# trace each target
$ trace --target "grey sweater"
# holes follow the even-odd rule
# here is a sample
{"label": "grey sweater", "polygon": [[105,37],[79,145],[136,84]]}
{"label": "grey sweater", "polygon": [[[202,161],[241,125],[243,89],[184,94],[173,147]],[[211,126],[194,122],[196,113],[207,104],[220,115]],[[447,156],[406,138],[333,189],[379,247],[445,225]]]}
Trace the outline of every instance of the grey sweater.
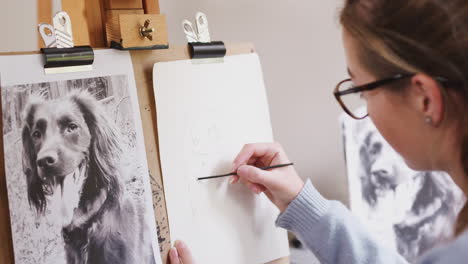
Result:
{"label": "grey sweater", "polygon": [[[407,261],[395,251],[380,244],[376,238],[360,224],[347,208],[338,202],[325,199],[314,187],[308,180],[298,196],[278,218],[276,224],[295,233],[307,247],[315,254],[322,264],[352,264],[359,263],[368,264],[407,263]],[[450,243],[435,249],[431,251],[418,261],[419,264],[449,264],[468,263],[468,232],[466,232]]]}

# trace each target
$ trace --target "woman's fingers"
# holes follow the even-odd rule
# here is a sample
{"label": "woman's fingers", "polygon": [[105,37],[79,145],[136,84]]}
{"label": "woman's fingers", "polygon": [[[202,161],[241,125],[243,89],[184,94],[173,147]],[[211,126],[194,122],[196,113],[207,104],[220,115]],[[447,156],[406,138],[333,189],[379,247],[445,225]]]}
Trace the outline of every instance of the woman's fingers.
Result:
{"label": "woman's fingers", "polygon": [[245,145],[235,159],[233,163],[233,170],[235,171],[239,166],[250,163],[248,162],[254,159],[272,156],[272,157],[276,155],[280,150],[279,146],[275,143],[257,143],[253,144],[249,144]]}
{"label": "woman's fingers", "polygon": [[171,248],[170,253],[169,251],[170,264],[180,264],[180,262],[178,252],[176,248]]}
{"label": "woman's fingers", "polygon": [[233,175],[235,176],[231,176],[230,183],[233,184],[237,183],[239,180],[240,179],[238,175]]}
{"label": "woman's fingers", "polygon": [[[248,161],[248,162],[244,164],[248,165],[253,165],[257,162],[259,158],[254,156],[252,156]],[[234,184],[238,182],[240,178],[239,177],[238,175],[235,175],[231,177],[230,182],[232,184]],[[233,167],[233,172],[236,172],[239,166],[238,166],[234,164]]]}
{"label": "woman's fingers", "polygon": [[248,165],[242,165],[237,171],[238,174],[240,178],[245,179],[246,183],[251,183],[268,187],[270,181],[268,173],[270,172]]}
{"label": "woman's fingers", "polygon": [[175,247],[177,250],[180,261],[184,264],[195,264],[195,261],[194,261],[191,253],[190,250],[184,242],[178,240],[178,241],[175,242]]}
{"label": "woman's fingers", "polygon": [[259,194],[265,191],[267,189],[264,186],[257,184],[249,182],[246,182],[245,185],[246,187],[256,194]]}
{"label": "woman's fingers", "polygon": [[256,167],[248,165],[242,165],[238,170],[238,175],[246,187],[256,194],[259,194],[266,191],[267,189],[271,188],[272,180],[270,179],[271,175],[269,175],[269,171],[262,170]]}
{"label": "woman's fingers", "polygon": [[304,183],[292,166],[282,168],[278,168],[274,170],[263,170],[262,167],[277,165],[290,162],[281,146],[277,143],[258,143],[254,144],[249,144],[245,145],[234,161],[233,168],[237,175],[231,178],[231,183],[235,183],[241,181],[248,189],[257,194],[264,192],[271,201],[283,212],[291,201],[295,198],[302,188]]}
{"label": "woman's fingers", "polygon": [[184,242],[178,240],[174,243],[174,247],[169,251],[170,264],[195,264],[191,253],[189,249]]}

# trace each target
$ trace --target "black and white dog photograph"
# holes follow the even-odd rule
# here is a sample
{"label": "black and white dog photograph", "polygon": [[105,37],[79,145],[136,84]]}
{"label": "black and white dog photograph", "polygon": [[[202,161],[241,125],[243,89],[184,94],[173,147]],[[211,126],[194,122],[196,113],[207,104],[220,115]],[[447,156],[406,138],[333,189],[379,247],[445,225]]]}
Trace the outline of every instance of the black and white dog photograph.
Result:
{"label": "black and white dog photograph", "polygon": [[463,205],[465,199],[463,194],[447,174],[440,172],[419,172],[411,170],[405,163],[402,157],[397,154],[379,133],[370,118],[358,121],[343,115],[342,124],[344,135],[346,164],[349,187],[351,211],[369,228],[372,233],[376,233],[380,241],[395,249],[410,262],[412,262],[438,244],[448,240],[452,237],[457,214]]}
{"label": "black and white dog photograph", "polygon": [[158,249],[153,209],[149,197],[149,178],[143,149],[137,144],[138,136],[132,102],[128,89],[127,75],[101,77],[2,87],[3,130],[6,173],[15,260],[19,264],[113,264],[156,263],[155,253]]}

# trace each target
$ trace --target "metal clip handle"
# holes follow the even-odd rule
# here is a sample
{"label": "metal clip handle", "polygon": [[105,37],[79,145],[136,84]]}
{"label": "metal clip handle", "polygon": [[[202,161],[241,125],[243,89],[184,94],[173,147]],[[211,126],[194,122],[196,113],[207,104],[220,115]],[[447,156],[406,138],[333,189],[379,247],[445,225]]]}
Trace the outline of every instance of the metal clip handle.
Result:
{"label": "metal clip handle", "polygon": [[53,25],[54,25],[57,42],[57,47],[60,48],[69,48],[74,47],[71,20],[69,16],[66,12],[59,12],[54,16],[53,21]]}
{"label": "metal clip handle", "polygon": [[43,41],[46,48],[50,48],[57,47],[56,37],[55,32],[55,30],[52,25],[46,23],[42,23],[38,25],[38,29]]}
{"label": "metal clip handle", "polygon": [[198,35],[193,26],[191,22],[187,20],[185,20],[182,22],[182,26],[188,42],[190,43],[199,42]]}
{"label": "metal clip handle", "polygon": [[209,26],[207,17],[204,13],[200,12],[199,11],[196,15],[196,23],[197,27],[198,35],[199,42],[206,43],[212,42],[211,41],[211,39],[209,31]]}

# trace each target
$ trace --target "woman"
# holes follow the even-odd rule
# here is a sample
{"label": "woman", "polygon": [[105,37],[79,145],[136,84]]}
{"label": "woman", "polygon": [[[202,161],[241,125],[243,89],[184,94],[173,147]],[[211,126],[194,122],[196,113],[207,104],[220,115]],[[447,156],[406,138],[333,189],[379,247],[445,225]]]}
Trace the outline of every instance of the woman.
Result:
{"label": "woman", "polygon": [[[412,169],[445,171],[450,174],[455,183],[467,194],[468,190],[468,121],[464,114],[468,105],[468,2],[464,0],[347,0],[340,15],[340,20],[343,27],[343,39],[350,79],[339,83],[334,94],[345,111],[355,119],[370,117],[380,132]],[[281,212],[276,225],[298,234],[309,249],[324,263],[407,263],[394,251],[386,248],[362,227],[345,207],[338,202],[325,200],[308,180],[305,185],[292,167],[263,172],[258,167],[290,162],[279,144],[247,144],[233,163],[238,175],[233,180],[233,184],[239,180],[257,195],[263,191]],[[468,234],[465,230],[468,224],[468,206],[464,207],[459,216],[453,241],[430,252],[421,258],[420,263],[468,263]],[[194,264],[186,245],[179,241],[170,253],[171,264]],[[357,94],[367,103],[367,113],[361,114],[345,103],[345,97]]]}

